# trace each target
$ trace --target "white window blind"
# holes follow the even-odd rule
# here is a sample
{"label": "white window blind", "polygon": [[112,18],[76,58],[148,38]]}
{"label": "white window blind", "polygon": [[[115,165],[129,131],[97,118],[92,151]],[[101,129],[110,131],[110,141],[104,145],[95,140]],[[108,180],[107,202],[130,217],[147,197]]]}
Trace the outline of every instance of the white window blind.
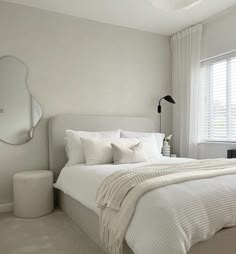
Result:
{"label": "white window blind", "polygon": [[201,71],[201,84],[202,92],[200,97],[201,113],[202,119],[200,128],[201,132],[200,135],[202,140],[209,141],[225,141],[236,142],[236,52],[228,54],[219,57],[213,58],[210,60],[202,62]]}

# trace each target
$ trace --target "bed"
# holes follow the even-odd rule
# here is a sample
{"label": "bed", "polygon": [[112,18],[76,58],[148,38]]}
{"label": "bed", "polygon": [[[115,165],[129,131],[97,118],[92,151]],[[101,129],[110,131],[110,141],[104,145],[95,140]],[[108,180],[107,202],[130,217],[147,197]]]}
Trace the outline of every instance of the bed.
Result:
{"label": "bed", "polygon": [[[99,116],[95,117],[91,116],[65,115],[61,115],[55,117],[50,120],[48,134],[49,132],[49,164],[50,170],[52,170],[54,174],[55,180],[57,179],[66,162],[66,156],[64,146],[64,133],[66,129],[71,129],[89,131],[99,131],[110,130],[120,128],[132,131],[149,132],[153,132],[155,128],[154,120],[150,118],[138,117],[107,117]],[[60,207],[78,226],[82,231],[106,253],[108,253],[99,239],[98,230],[98,215],[91,206],[89,209],[89,204],[85,205],[78,201],[74,196],[67,192],[58,191],[58,202]],[[230,228],[221,230],[210,239],[206,241],[196,244],[189,250],[188,254],[218,254],[222,253],[231,254],[235,253],[236,247],[236,230],[235,226]],[[123,253],[128,254],[134,253],[125,242]]]}

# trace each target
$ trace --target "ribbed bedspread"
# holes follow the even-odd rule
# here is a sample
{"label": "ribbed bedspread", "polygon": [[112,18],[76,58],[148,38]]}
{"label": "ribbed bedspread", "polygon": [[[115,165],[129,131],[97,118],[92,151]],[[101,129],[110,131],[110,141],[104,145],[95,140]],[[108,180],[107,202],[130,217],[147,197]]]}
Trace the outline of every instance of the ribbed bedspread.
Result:
{"label": "ribbed bedspread", "polygon": [[[195,180],[212,178],[213,190],[209,184],[209,191],[207,187],[202,198],[191,202],[186,202],[186,206],[182,205],[183,212],[186,211],[186,216],[182,216],[180,212],[172,212],[180,208],[175,205],[167,205],[168,209],[174,209],[171,213],[167,210],[164,214],[164,207],[162,203],[163,199],[156,199],[150,198],[147,202],[151,202],[145,207],[138,208],[148,213],[146,207],[155,206],[155,217],[149,217],[148,220],[162,220],[157,229],[150,228],[149,238],[153,238],[153,244],[147,245],[144,239],[145,248],[140,244],[140,249],[135,250],[135,253],[156,254],[185,254],[190,248],[194,244],[202,240],[206,240],[222,228],[236,225],[236,183],[226,182],[217,189],[213,182],[217,177],[236,174],[236,160],[216,159],[218,160],[204,160],[181,164],[154,165],[135,169],[125,170],[118,171],[106,178],[100,186],[97,193],[97,206],[101,208],[100,219],[100,236],[102,240],[111,254],[118,254],[122,253],[123,242],[130,222],[135,211],[136,205],[141,197],[148,192],[158,189],[166,190],[166,196],[168,196],[168,186],[178,184],[175,195],[181,195],[185,198],[191,197],[191,193],[194,189],[188,190],[183,193],[183,189],[181,189],[181,183]],[[201,188],[199,180],[197,186]],[[197,210],[198,216],[194,215]],[[172,217],[169,219],[170,213]]]}

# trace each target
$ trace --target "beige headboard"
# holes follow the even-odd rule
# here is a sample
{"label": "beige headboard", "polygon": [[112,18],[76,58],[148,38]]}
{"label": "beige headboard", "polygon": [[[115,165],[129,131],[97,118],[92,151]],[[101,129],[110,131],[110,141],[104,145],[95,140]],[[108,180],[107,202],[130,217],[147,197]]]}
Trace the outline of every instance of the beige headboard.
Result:
{"label": "beige headboard", "polygon": [[85,131],[104,131],[118,129],[122,129],[131,131],[150,132],[155,131],[155,124],[153,118],[139,117],[126,117],[95,116],[83,116],[70,114],[65,115],[61,115],[53,117],[49,122],[49,127],[48,131],[49,137],[49,169],[53,171],[56,180],[61,170],[65,164],[67,160],[65,151],[64,142],[65,130],[69,129]]}

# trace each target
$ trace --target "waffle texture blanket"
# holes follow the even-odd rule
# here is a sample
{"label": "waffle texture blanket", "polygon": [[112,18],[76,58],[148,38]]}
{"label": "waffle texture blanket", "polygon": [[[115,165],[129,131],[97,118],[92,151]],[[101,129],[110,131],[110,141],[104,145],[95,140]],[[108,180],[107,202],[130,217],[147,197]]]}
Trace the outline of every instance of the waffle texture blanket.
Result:
{"label": "waffle texture blanket", "polygon": [[[100,186],[97,192],[97,205],[100,209],[99,227],[100,231],[100,236],[106,247],[111,254],[121,254],[125,237],[129,239],[137,237],[138,241],[139,230],[143,230],[148,234],[148,238],[142,239],[134,251],[135,253],[156,254],[185,254],[195,243],[208,239],[221,229],[225,227],[231,227],[236,225],[236,160],[215,159],[213,160],[203,160],[177,164],[154,165],[133,169],[127,169],[118,171],[112,174],[105,179]],[[194,195],[195,188],[199,188],[205,188],[202,193],[197,199]],[[132,232],[128,232],[127,236],[128,227],[131,222],[137,224],[132,226]],[[188,190],[185,183],[195,181]],[[155,224],[156,227],[145,228],[150,224]],[[132,219],[135,213],[137,209],[137,215],[133,221]],[[143,196],[145,196],[144,202],[140,202]],[[139,216],[141,210],[144,216]],[[135,238],[130,241],[135,243]],[[161,193],[164,192],[165,199]],[[135,228],[138,232],[133,232]],[[175,190],[173,194],[173,186]],[[181,202],[182,198],[185,202]]]}

